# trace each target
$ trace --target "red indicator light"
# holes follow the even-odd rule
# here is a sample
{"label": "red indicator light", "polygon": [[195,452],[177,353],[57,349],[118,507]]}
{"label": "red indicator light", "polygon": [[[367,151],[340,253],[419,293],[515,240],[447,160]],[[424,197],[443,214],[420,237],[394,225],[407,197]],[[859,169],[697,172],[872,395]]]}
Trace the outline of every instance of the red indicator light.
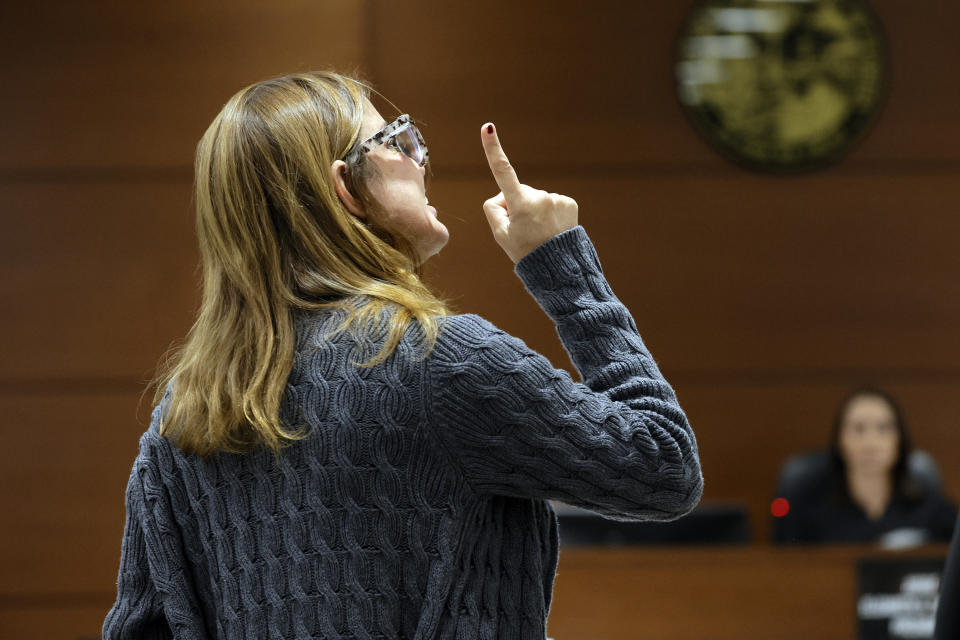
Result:
{"label": "red indicator light", "polygon": [[790,510],[790,505],[787,499],[781,497],[774,500],[771,505],[771,512],[773,516],[778,518],[786,516]]}

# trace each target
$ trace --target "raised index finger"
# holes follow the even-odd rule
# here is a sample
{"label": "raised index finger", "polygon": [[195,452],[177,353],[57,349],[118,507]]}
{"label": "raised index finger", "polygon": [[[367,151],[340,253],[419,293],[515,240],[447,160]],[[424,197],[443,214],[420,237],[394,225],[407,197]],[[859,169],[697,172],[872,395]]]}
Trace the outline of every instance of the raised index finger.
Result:
{"label": "raised index finger", "polygon": [[497,133],[492,123],[485,123],[481,131],[481,141],[494,179],[506,198],[510,198],[518,193],[520,189],[520,184],[515,171],[508,159],[499,141]]}

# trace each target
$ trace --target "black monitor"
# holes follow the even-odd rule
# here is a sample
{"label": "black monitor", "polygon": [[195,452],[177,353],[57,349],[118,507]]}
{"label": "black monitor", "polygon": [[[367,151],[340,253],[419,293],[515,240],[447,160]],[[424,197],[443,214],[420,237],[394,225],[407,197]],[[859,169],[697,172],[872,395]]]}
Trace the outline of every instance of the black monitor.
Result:
{"label": "black monitor", "polygon": [[672,522],[625,522],[609,520],[591,512],[562,505],[555,506],[559,522],[560,542],[562,546],[676,545],[742,545],[750,542],[749,523],[746,507],[738,504],[709,504],[699,506],[686,516]]}

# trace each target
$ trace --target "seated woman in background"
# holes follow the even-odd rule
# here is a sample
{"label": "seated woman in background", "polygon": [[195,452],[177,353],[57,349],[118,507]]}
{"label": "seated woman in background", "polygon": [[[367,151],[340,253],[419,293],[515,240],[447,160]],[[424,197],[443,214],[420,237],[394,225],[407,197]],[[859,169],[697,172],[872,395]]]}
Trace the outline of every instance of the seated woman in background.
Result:
{"label": "seated woman in background", "polygon": [[875,388],[862,388],[848,395],[838,407],[834,423],[829,454],[795,459],[782,473],[779,494],[774,507],[774,541],[780,543],[879,542],[887,546],[909,546],[926,542],[950,540],[958,509],[941,494],[933,465],[924,474],[922,453],[913,452],[911,439],[900,404],[886,391]]}

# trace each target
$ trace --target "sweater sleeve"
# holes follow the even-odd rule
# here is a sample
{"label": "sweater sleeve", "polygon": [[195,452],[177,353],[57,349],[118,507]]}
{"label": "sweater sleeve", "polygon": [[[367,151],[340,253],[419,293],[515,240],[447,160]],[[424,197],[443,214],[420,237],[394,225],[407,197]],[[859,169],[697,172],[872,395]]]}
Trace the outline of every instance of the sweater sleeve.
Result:
{"label": "sweater sleeve", "polygon": [[445,453],[477,493],[560,500],[617,519],[671,520],[688,512],[698,503],[703,488],[696,439],[670,385],[666,382],[643,343],[630,313],[612,292],[603,275],[595,251],[581,226],[549,239],[517,264],[516,270],[528,290],[555,323],[562,342],[584,381],[576,384],[567,372],[555,369],[548,360],[478,316],[449,317],[427,365],[432,424]]}
{"label": "sweater sleeve", "polygon": [[104,640],[147,639],[152,640],[169,639],[173,637],[164,614],[162,602],[151,575],[147,554],[146,541],[143,523],[146,502],[142,478],[136,464],[129,478],[126,494],[126,520],[117,586],[117,600],[105,619],[101,635]]}

